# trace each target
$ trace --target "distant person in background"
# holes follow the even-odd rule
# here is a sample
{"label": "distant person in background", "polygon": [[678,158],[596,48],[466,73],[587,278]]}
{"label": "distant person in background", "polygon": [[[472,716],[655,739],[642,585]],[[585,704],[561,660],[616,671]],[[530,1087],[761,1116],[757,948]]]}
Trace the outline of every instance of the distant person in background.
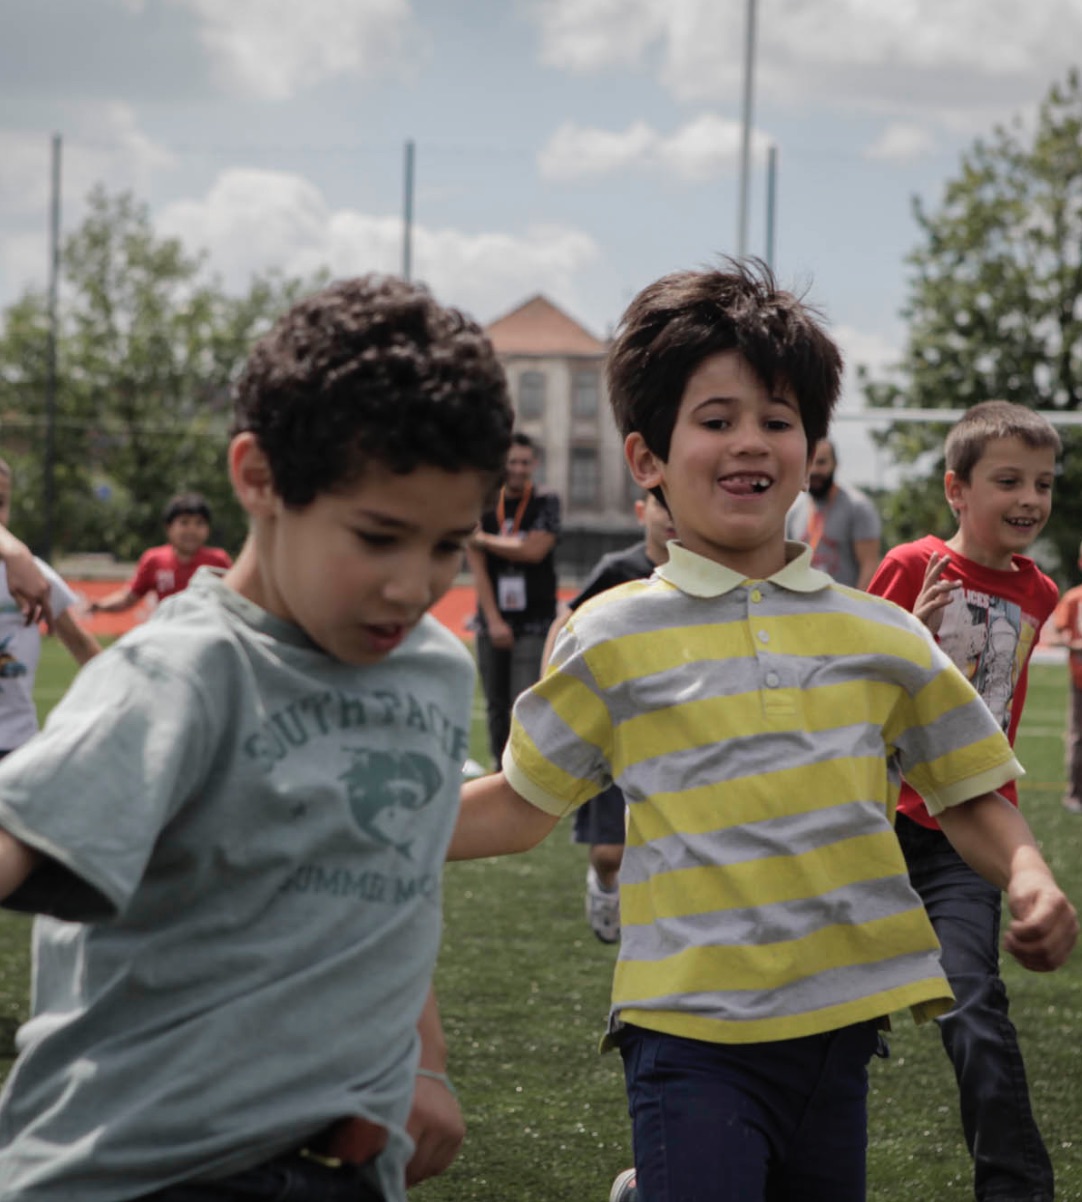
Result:
{"label": "distant person in background", "polygon": [[[572,841],[589,845],[589,865],[586,878],[586,915],[588,924],[599,940],[605,943],[616,943],[620,936],[619,875],[626,834],[625,798],[618,786],[612,785],[577,808],[573,820]],[[652,492],[635,502],[635,514],[644,532],[644,539],[625,549],[602,556],[575,598],[562,609],[549,632],[542,667],[546,664],[557,635],[578,608],[588,600],[617,585],[650,577],[656,567],[669,561],[668,540],[676,537],[668,510]]]}
{"label": "distant person in background", "polygon": [[[27,621],[25,606],[9,585],[9,560],[0,564],[0,759],[30,739],[39,729],[33,692],[41,647],[41,632],[37,621]],[[102,650],[95,638],[81,626],[71,610],[77,597],[58,574],[41,560],[31,557],[35,568],[47,585],[48,598],[41,597],[50,620],[50,627],[80,666]],[[9,522],[13,479],[10,466],[0,458],[0,519],[11,542],[4,545],[18,558],[18,549],[11,545],[17,542],[6,528]]]}
{"label": "distant person in background", "polygon": [[[1062,596],[1052,616],[1052,621],[1060,640],[1068,648],[1070,677],[1069,686],[1070,692],[1068,713],[1066,754],[1067,792],[1063,799],[1063,807],[1073,814],[1082,814],[1082,586],[1075,586]],[[1082,567],[1082,545],[1079,551],[1079,566]]]}
{"label": "distant person in background", "polygon": [[91,614],[118,612],[131,608],[150,592],[155,593],[158,602],[186,588],[197,568],[205,566],[227,569],[233,564],[230,556],[221,548],[204,546],[210,534],[211,516],[209,505],[200,493],[190,492],[176,495],[167,503],[163,516],[168,543],[148,549],[141,557],[132,580],[124,587],[89,605]]}
{"label": "distant person in background", "polygon": [[510,729],[511,710],[516,697],[539,679],[546,636],[556,616],[557,588],[554,553],[561,522],[560,499],[554,492],[534,485],[538,449],[528,434],[514,433],[506,465],[505,481],[494,508],[487,511],[466,553],[475,584],[478,602],[476,643],[478,667],[486,698],[488,734],[494,769],[498,770]]}
{"label": "distant person in background", "polygon": [[798,498],[787,519],[787,536],[810,545],[813,551],[812,565],[828,573],[839,583],[865,590],[880,561],[881,520],[873,503],[858,490],[836,482],[837,458],[835,447],[828,438],[817,443],[810,465],[807,493]]}

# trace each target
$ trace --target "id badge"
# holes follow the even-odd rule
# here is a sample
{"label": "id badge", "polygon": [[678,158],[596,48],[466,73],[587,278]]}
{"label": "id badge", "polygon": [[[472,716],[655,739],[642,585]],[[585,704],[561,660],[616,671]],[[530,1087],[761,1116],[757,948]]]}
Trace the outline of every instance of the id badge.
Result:
{"label": "id badge", "polygon": [[512,613],[525,611],[527,602],[526,593],[526,582],[524,574],[514,573],[499,576],[497,582],[497,600],[499,609],[503,612]]}

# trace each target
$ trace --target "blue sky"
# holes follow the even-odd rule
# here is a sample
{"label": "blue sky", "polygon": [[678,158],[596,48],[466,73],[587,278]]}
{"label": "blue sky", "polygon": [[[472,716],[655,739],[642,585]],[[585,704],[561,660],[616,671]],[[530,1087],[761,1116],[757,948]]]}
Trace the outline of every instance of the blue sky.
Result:
{"label": "blue sky", "polygon": [[[735,249],[746,0],[145,0],[0,0],[0,305],[45,280],[49,136],[64,136],[63,222],[72,229],[92,184],[132,189],[151,206],[157,228],[208,252],[211,269],[240,289],[253,271],[273,266],[295,274],[327,264],[335,275],[401,268],[404,144],[417,146],[413,275],[486,322],[540,290],[603,337],[637,288],[669,269],[699,266]],[[934,205],[965,147],[1014,115],[1027,119],[1082,45],[1082,0],[758,0],[749,252],[765,251],[765,147],[778,146],[776,269],[785,284],[809,288],[848,356],[845,411],[859,406],[855,364],[881,371],[903,343],[907,253],[919,239],[910,204],[915,194]],[[870,482],[882,471],[856,422],[837,425],[844,477]]]}

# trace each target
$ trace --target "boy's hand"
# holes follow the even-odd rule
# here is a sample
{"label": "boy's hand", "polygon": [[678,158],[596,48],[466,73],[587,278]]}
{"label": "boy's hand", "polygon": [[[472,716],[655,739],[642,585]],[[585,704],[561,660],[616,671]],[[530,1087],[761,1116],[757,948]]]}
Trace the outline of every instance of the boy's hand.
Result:
{"label": "boy's hand", "polygon": [[447,1169],[458,1154],[465,1136],[466,1127],[457,1098],[443,1082],[420,1074],[416,1079],[412,1108],[407,1125],[407,1132],[414,1141],[416,1149],[406,1169],[406,1185],[410,1187]]}
{"label": "boy's hand", "polygon": [[26,555],[10,555],[5,560],[9,590],[22,611],[27,626],[44,620],[51,632],[53,620],[50,603],[51,590],[48,582],[27,551]]}
{"label": "boy's hand", "polygon": [[921,590],[916,599],[913,609],[914,615],[928,627],[934,634],[938,633],[943,617],[943,610],[949,602],[951,595],[961,584],[961,580],[950,580],[942,579],[942,573],[950,562],[950,557],[933,552],[929,559]]}
{"label": "boy's hand", "polygon": [[1012,876],[1007,891],[1008,905],[1013,918],[1004,939],[1004,947],[1027,969],[1038,972],[1051,971],[1061,966],[1067,959],[1077,940],[1079,928],[1078,916],[1074,906],[1050,876],[1042,872],[1024,871]]}
{"label": "boy's hand", "polygon": [[514,635],[510,626],[502,620],[489,620],[488,625],[488,631],[490,640],[494,648],[504,650],[510,650],[514,644]]}

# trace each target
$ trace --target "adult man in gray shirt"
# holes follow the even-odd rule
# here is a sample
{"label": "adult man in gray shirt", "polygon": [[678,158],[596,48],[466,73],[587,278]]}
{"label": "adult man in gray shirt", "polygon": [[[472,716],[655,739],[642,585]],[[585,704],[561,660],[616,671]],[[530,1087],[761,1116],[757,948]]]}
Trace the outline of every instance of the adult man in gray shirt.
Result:
{"label": "adult man in gray shirt", "polygon": [[797,499],[787,518],[787,537],[807,543],[813,548],[813,566],[829,573],[838,583],[865,589],[881,560],[881,520],[873,504],[860,490],[839,484],[835,479],[837,460],[835,447],[828,438],[818,441],[809,470],[808,491]]}

